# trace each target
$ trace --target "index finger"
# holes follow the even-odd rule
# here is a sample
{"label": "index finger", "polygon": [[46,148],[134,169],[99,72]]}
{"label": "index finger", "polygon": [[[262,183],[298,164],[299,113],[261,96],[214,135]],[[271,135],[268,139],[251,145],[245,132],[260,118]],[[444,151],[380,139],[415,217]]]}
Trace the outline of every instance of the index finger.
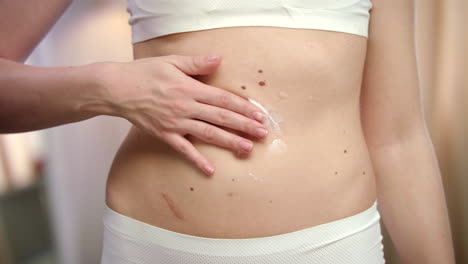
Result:
{"label": "index finger", "polygon": [[200,89],[197,89],[196,93],[193,98],[199,102],[208,104],[231,110],[238,113],[254,119],[262,123],[265,116],[262,109],[254,104],[243,97],[230,92],[223,89],[201,83],[202,85]]}

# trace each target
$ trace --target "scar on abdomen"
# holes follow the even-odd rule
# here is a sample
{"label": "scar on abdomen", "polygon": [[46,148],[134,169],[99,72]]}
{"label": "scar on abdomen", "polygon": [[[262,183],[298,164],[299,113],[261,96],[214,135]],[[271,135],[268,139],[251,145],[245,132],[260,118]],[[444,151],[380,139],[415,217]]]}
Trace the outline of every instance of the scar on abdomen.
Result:
{"label": "scar on abdomen", "polygon": [[266,84],[265,81],[261,81],[258,83],[260,86],[264,86]]}
{"label": "scar on abdomen", "polygon": [[174,202],[169,196],[170,195],[164,194],[166,193],[161,193],[161,194],[166,201],[169,207],[176,217],[182,220],[184,219],[184,217],[180,210],[177,208]]}

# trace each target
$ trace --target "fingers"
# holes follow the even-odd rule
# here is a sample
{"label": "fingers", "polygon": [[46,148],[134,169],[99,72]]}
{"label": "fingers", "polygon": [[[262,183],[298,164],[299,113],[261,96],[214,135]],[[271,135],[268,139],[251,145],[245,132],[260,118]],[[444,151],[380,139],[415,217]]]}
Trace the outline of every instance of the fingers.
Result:
{"label": "fingers", "polygon": [[179,128],[184,131],[208,143],[217,145],[226,148],[247,153],[251,151],[253,147],[253,142],[249,140],[234,134],[210,124],[206,123],[202,121],[194,120],[186,120],[181,122]]}
{"label": "fingers", "polygon": [[161,58],[177,67],[179,70],[188,75],[202,75],[210,73],[214,71],[222,60],[222,57],[218,55],[214,55],[214,57],[208,56],[192,56],[172,55],[162,56]]}
{"label": "fingers", "polygon": [[180,153],[191,162],[207,175],[210,176],[214,173],[214,166],[210,164],[206,158],[193,146],[191,142],[181,135],[177,133],[165,133],[162,137],[162,139],[178,152]]}
{"label": "fingers", "polygon": [[200,103],[196,103],[195,110],[191,111],[190,117],[202,120],[214,124],[240,131],[245,133],[250,134],[256,137],[261,138],[265,137],[268,133],[267,129],[264,125],[257,122],[240,114],[218,107]]}
{"label": "fingers", "polygon": [[217,87],[210,86],[200,82],[201,85],[193,85],[198,87],[192,97],[198,102],[208,104],[230,110],[238,113],[261,122],[263,121],[264,117],[263,111],[259,108],[247,100],[237,95]]}

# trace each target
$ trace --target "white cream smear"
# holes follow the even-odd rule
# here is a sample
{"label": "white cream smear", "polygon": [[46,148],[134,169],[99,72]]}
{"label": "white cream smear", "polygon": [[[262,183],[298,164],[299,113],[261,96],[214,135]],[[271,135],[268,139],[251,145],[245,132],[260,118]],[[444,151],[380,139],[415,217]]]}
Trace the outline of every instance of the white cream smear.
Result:
{"label": "white cream smear", "polygon": [[261,104],[250,98],[247,98],[249,101],[261,109],[264,113],[266,117],[263,122],[263,123],[267,128],[268,130],[273,132],[275,138],[270,144],[268,147],[272,152],[279,153],[285,151],[287,147],[285,142],[281,139],[282,135],[280,124],[283,120],[282,119],[278,114],[268,110],[263,106]]}
{"label": "white cream smear", "polygon": [[[263,123],[269,131],[274,132],[268,136],[273,136],[275,139],[271,141],[271,142],[268,146],[268,150],[274,153],[281,153],[286,151],[286,143],[281,139],[282,135],[282,130],[281,132],[280,123],[284,120],[276,113],[270,111],[272,107],[268,107],[270,110],[265,107],[251,98],[247,98],[248,100],[259,108],[264,112],[266,118],[263,121]],[[262,182],[266,179],[262,176],[258,176],[251,171],[247,175],[256,182]]]}
{"label": "white cream smear", "polygon": [[254,179],[254,181],[264,181],[264,177],[260,177],[256,176],[253,172],[249,172],[248,175]]}

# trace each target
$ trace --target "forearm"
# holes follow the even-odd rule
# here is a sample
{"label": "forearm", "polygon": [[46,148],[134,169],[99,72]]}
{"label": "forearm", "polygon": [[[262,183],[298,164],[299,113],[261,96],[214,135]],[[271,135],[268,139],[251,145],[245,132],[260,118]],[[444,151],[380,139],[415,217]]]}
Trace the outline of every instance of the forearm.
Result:
{"label": "forearm", "polygon": [[442,182],[437,161],[430,138],[426,130],[421,130],[401,142],[372,147],[369,147],[373,161],[377,184],[379,211],[381,212],[384,223],[394,243],[403,264],[424,263],[428,264],[432,263],[436,264],[454,263],[453,248]]}
{"label": "forearm", "polygon": [[13,133],[37,130],[84,120],[96,116],[99,112],[83,111],[80,107],[86,99],[102,97],[102,92],[99,86],[99,79],[96,64],[70,67],[35,67],[22,64],[0,58],[0,133]]}

